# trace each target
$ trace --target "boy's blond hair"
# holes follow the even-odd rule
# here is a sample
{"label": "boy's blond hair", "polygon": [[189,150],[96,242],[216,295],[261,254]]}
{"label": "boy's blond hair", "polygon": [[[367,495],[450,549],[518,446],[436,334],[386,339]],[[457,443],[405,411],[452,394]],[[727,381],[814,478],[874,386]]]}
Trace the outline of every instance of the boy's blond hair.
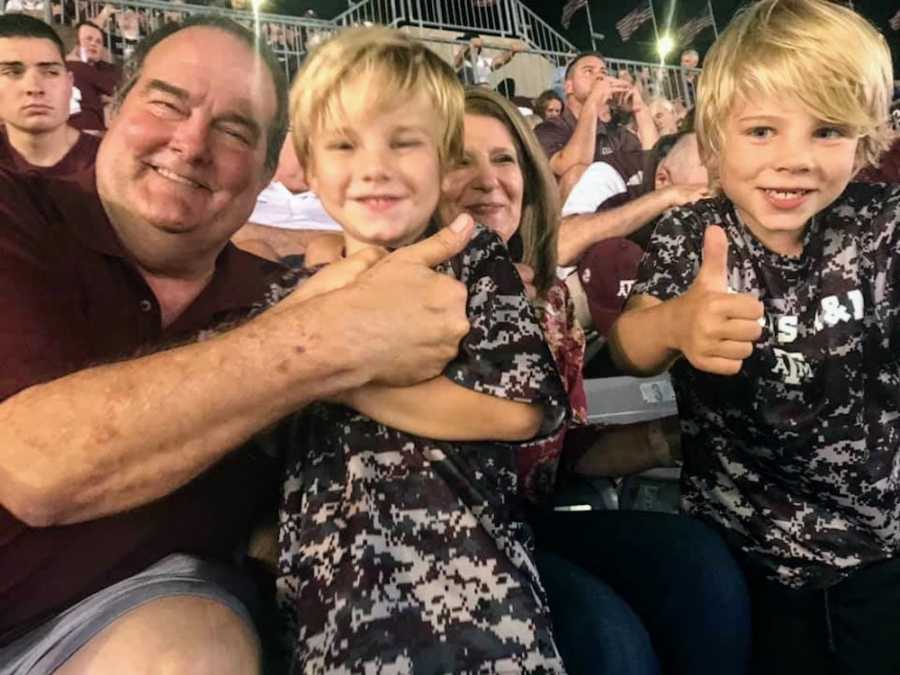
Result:
{"label": "boy's blond hair", "polygon": [[340,127],[345,114],[341,107],[349,84],[369,98],[373,111],[389,107],[397,101],[406,101],[423,91],[433,103],[441,132],[437,140],[441,165],[445,169],[455,164],[463,155],[463,87],[448,64],[422,44],[399,31],[379,26],[345,29],[315,49],[306,60],[293,83],[290,94],[290,117],[293,127],[293,137],[298,159],[304,168],[308,165],[311,137],[323,129]]}
{"label": "boy's blond hair", "polygon": [[875,164],[894,136],[888,121],[893,83],[891,55],[883,36],[855,11],[826,0],[762,0],[740,10],[709,52],[699,81],[695,122],[701,154],[713,180],[717,178],[717,159],[721,153],[728,116],[737,102],[759,95],[770,97],[796,96],[811,113],[825,122],[845,127],[859,138],[857,164]]}

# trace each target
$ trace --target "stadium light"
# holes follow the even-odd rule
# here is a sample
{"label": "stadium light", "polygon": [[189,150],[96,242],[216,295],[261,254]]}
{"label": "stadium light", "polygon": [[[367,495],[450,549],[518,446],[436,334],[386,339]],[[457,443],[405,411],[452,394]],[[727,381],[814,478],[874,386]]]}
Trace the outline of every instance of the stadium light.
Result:
{"label": "stadium light", "polygon": [[657,46],[658,52],[662,61],[665,61],[666,56],[674,49],[674,40],[667,34],[659,39]]}

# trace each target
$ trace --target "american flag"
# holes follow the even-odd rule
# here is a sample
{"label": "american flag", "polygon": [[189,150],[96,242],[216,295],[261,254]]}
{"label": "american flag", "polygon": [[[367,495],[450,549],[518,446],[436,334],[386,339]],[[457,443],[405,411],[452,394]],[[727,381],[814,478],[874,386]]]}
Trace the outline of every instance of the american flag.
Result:
{"label": "american flag", "polygon": [[713,17],[708,9],[704,14],[687,21],[676,31],[676,39],[678,44],[685,47],[691,44],[695,37],[706,28],[713,26]]}
{"label": "american flag", "polygon": [[561,18],[561,24],[565,29],[569,28],[573,15],[588,4],[588,0],[568,0],[563,8]]}
{"label": "american flag", "polygon": [[892,30],[896,31],[900,29],[900,10],[899,8],[895,15],[890,19],[889,24]]}
{"label": "american flag", "polygon": [[635,8],[616,23],[616,28],[623,42],[627,42],[635,31],[644,23],[652,18],[653,11],[649,0]]}

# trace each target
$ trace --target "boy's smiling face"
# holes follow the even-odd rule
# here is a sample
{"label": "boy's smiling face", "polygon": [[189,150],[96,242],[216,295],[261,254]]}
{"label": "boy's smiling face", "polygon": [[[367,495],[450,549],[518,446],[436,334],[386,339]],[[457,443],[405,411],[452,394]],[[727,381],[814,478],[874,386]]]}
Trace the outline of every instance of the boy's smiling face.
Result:
{"label": "boy's smiling face", "polygon": [[430,99],[422,92],[384,108],[376,108],[371,104],[372,90],[360,82],[352,82],[343,88],[341,122],[333,128],[320,128],[311,138],[307,171],[310,187],[322,201],[326,211],[343,227],[348,255],[368,246],[397,247],[414,242],[423,234],[438,203],[442,175],[438,147],[439,130],[438,113]]}
{"label": "boy's smiling face", "polygon": [[847,130],[816,118],[795,98],[787,96],[777,99],[759,96],[744,102],[736,103],[726,122],[721,154],[718,160],[718,172],[723,191],[734,204],[743,222],[767,248],[783,255],[795,256],[801,254],[804,229],[811,217],[831,204],[844,190],[854,173],[858,138]]}

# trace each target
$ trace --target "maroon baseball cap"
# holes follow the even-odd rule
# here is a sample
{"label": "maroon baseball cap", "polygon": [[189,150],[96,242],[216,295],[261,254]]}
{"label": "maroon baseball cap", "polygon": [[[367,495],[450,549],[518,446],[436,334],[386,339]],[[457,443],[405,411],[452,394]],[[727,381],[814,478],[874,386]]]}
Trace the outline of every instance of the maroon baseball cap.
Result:
{"label": "maroon baseball cap", "polygon": [[577,266],[577,272],[588,302],[588,307],[596,330],[602,335],[606,336],[617,317],[621,314],[637,275],[639,265],[643,252],[639,246],[630,240],[622,238],[611,238],[599,242],[591,246],[580,259]]}

